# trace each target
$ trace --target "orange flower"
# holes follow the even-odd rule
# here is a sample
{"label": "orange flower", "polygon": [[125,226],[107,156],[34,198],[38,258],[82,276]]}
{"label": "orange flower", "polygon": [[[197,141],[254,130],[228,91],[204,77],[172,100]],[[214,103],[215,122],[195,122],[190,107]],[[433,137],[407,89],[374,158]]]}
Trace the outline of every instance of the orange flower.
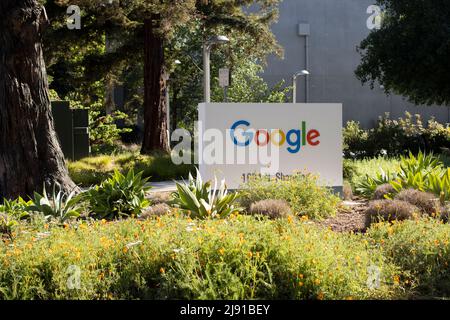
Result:
{"label": "orange flower", "polygon": [[162,266],[160,269],[160,273],[163,274],[165,274],[165,270]]}

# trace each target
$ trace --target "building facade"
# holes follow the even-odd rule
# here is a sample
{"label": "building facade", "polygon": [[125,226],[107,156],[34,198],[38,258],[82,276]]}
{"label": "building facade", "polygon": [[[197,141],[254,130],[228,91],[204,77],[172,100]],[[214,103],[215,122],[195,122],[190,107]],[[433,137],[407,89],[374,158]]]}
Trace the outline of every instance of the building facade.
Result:
{"label": "building facade", "polygon": [[297,83],[297,102],[332,103],[336,102],[343,103],[343,116],[344,124],[350,120],[357,120],[365,127],[372,127],[380,115],[389,112],[393,118],[403,116],[405,111],[422,114],[424,121],[434,116],[438,121],[446,123],[450,122],[450,108],[442,106],[417,106],[408,102],[402,97],[394,95],[387,96],[379,85],[372,90],[368,84],[363,86],[353,73],[360,61],[360,56],[355,49],[373,28],[377,28],[380,22],[379,15],[379,8],[374,5],[374,0],[284,0],[280,5],[280,16],[278,22],[274,24],[272,29],[284,51],[284,60],[277,57],[270,57],[263,76],[266,81],[272,86],[282,80],[291,85],[293,73],[306,69],[310,72],[309,76],[299,78]]}

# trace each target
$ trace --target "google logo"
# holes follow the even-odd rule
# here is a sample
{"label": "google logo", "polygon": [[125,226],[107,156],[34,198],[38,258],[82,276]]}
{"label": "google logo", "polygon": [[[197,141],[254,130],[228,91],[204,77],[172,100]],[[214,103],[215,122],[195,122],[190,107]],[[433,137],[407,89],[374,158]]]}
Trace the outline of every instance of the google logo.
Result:
{"label": "google logo", "polygon": [[[270,143],[275,146],[280,147],[286,144],[288,144],[287,151],[293,154],[298,153],[303,146],[309,145],[315,147],[320,144],[320,132],[315,129],[307,130],[307,123],[304,121],[301,122],[301,129],[292,129],[286,132],[280,129],[275,129],[271,130],[265,129],[258,129],[255,133],[253,129],[249,129],[250,123],[245,120],[238,120],[230,127],[230,135],[234,144],[241,147],[247,147],[252,143],[256,143],[256,145],[261,147],[266,146]],[[236,130],[241,127],[243,131],[240,137],[236,137]]]}

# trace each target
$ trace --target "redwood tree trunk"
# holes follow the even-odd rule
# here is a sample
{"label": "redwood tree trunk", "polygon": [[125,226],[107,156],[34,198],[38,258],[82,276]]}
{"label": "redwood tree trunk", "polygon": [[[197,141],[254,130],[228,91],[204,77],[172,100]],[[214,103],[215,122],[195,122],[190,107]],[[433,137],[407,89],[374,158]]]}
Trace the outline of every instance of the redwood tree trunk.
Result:
{"label": "redwood tree trunk", "polygon": [[72,189],[76,187],[69,177],[68,172],[65,166],[64,157],[55,133],[49,99],[47,78],[41,43],[42,32],[48,22],[44,7],[35,0],[1,0],[0,5],[0,196],[11,198],[21,196],[32,195],[33,191],[41,192],[44,184],[49,186],[57,182],[66,190]]}
{"label": "redwood tree trunk", "polygon": [[154,31],[153,21],[146,18],[145,23],[144,76],[144,133],[143,142],[141,150],[141,154],[148,154],[157,151],[169,152],[169,147],[167,131],[167,109],[165,96],[167,88],[167,74],[164,65],[164,54],[163,41]]}

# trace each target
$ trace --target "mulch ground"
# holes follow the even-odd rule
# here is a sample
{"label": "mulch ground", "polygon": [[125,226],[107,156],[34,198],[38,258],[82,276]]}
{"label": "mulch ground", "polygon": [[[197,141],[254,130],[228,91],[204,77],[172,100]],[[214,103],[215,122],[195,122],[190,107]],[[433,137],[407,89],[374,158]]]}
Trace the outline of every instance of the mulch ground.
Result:
{"label": "mulch ground", "polygon": [[367,207],[368,201],[361,199],[355,199],[351,201],[344,201],[342,206],[339,210],[335,217],[330,218],[316,223],[320,225],[325,227],[337,232],[348,232],[352,231],[356,233],[359,232],[365,232],[365,217],[364,212]]}

